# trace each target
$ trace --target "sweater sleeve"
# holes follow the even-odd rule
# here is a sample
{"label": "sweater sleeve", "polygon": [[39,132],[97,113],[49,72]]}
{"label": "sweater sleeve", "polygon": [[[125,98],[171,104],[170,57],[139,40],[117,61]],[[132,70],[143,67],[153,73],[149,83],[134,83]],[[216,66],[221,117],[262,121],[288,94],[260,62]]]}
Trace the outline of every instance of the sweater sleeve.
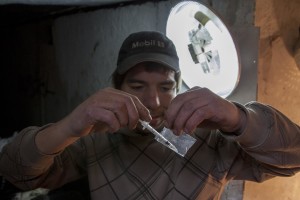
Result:
{"label": "sweater sleeve", "polygon": [[[82,176],[80,170],[80,159],[75,160],[74,153],[78,155],[78,159],[85,152],[81,145],[72,145],[63,151],[55,154],[47,155],[40,152],[35,143],[35,137],[37,133],[51,125],[51,123],[42,127],[30,127],[26,128],[19,133],[14,140],[4,147],[0,155],[0,174],[16,186],[24,190],[30,190],[40,187],[53,189]],[[68,148],[72,148],[76,151],[68,151]]]}
{"label": "sweater sleeve", "polygon": [[238,107],[246,113],[247,119],[247,124],[243,132],[235,135],[232,135],[224,133],[223,136],[228,139],[237,143],[240,148],[240,152],[233,163],[228,175],[240,180],[251,180],[261,182],[275,176],[292,176],[300,170],[300,127],[279,111],[269,105],[265,105],[257,102],[250,102],[244,106],[239,104],[235,103]]}
{"label": "sweater sleeve", "polygon": [[300,167],[300,127],[294,123],[278,110],[267,105],[263,105],[257,102],[251,102],[246,104],[244,110],[247,116],[247,125],[242,134],[235,138],[235,139],[245,151],[260,161],[267,164],[285,168]]}

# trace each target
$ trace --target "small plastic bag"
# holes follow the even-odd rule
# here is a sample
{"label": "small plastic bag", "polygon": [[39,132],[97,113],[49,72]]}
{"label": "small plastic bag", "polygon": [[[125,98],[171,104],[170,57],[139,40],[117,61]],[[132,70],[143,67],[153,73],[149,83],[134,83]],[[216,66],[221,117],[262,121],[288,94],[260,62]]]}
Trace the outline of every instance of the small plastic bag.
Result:
{"label": "small plastic bag", "polygon": [[185,156],[188,151],[196,141],[196,139],[189,135],[185,133],[184,133],[179,136],[174,135],[174,133],[169,129],[164,127],[162,131],[160,133],[151,126],[150,127],[149,122],[148,122],[140,120],[139,121],[143,127],[143,129],[146,129],[155,135],[155,140],[172,150],[183,157]]}
{"label": "small plastic bag", "polygon": [[[184,133],[178,136],[174,134],[171,130],[167,128],[163,128],[163,129],[160,133],[163,137],[169,141],[172,145],[176,147],[177,151],[174,151],[180,155],[180,156],[184,157],[188,151],[193,145],[196,141],[197,140],[188,134]],[[159,140],[159,138],[155,138],[158,140]]]}

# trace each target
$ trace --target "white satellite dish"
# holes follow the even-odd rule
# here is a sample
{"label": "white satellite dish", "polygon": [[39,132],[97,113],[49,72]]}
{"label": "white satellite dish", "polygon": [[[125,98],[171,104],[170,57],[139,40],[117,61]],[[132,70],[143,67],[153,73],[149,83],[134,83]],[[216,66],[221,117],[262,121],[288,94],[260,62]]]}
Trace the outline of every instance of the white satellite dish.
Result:
{"label": "white satellite dish", "polygon": [[235,44],[227,27],[217,15],[210,9],[204,5],[193,1],[183,1],[172,8],[167,23],[166,35],[175,43],[180,62],[183,82],[190,88],[196,86],[205,87],[211,90],[215,93],[224,98],[228,97],[236,87],[239,81],[240,73],[240,65],[239,56]]}

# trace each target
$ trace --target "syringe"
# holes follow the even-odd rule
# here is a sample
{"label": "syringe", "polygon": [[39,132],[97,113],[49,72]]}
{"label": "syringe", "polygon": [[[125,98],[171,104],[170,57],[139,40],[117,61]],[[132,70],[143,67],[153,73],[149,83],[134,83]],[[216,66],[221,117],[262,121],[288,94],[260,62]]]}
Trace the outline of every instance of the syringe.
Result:
{"label": "syringe", "polygon": [[143,129],[146,129],[152,133],[158,138],[160,139],[158,140],[156,140],[166,146],[175,152],[178,153],[178,152],[177,148],[162,135],[157,131],[150,125],[148,124],[150,123],[139,119],[139,121],[143,127]]}

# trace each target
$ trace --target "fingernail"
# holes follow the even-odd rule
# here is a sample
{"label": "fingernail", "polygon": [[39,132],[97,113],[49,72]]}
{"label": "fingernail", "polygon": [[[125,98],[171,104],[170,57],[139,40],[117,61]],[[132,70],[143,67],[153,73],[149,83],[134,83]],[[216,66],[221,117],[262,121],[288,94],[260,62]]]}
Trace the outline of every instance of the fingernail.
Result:
{"label": "fingernail", "polygon": [[178,134],[177,130],[172,130],[172,131],[175,135],[179,135]]}

